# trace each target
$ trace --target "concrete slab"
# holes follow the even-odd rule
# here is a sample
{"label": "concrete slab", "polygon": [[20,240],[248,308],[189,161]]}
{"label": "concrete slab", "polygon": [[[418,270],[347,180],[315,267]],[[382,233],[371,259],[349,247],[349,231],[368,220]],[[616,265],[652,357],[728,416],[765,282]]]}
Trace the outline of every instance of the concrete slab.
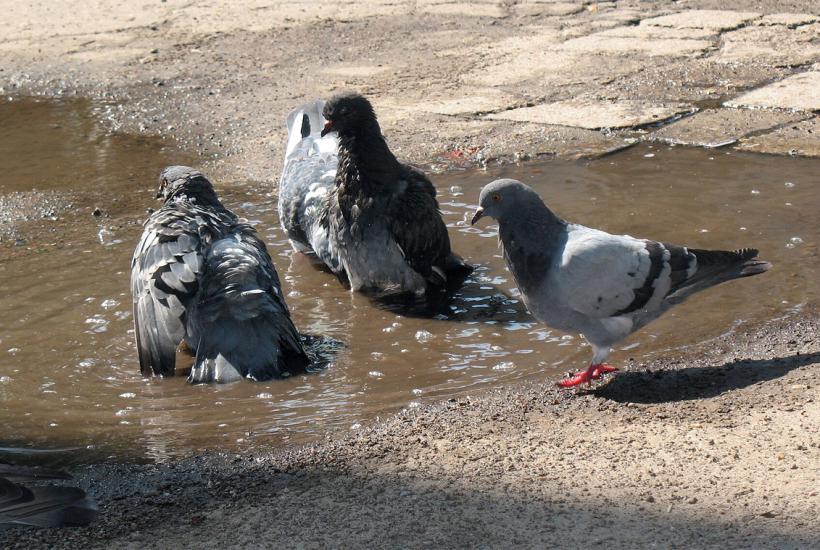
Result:
{"label": "concrete slab", "polygon": [[421,10],[425,13],[444,15],[460,15],[474,17],[485,17],[500,18],[507,17],[508,14],[506,9],[500,5],[481,3],[456,2],[454,3],[446,3],[423,6]]}
{"label": "concrete slab", "polygon": [[761,153],[794,155],[820,158],[820,118],[814,118],[786,126],[769,133],[743,139],[737,148],[742,150]]}
{"label": "concrete slab", "polygon": [[758,25],[764,26],[773,25],[784,25],[791,28],[820,21],[820,17],[812,14],[784,13],[772,14],[764,16],[755,23]]}
{"label": "concrete slab", "polygon": [[711,29],[685,28],[679,29],[678,28],[654,26],[631,25],[629,26],[621,26],[600,32],[599,35],[610,37],[617,37],[648,40],[649,39],[675,39],[698,40],[706,40],[714,38],[718,35],[718,31]]}
{"label": "concrete slab", "polygon": [[619,53],[640,52],[651,57],[662,56],[682,56],[698,54],[713,47],[712,41],[705,40],[663,39],[649,38],[643,39],[631,37],[610,36],[603,33],[598,33],[580,37],[566,41],[559,48],[566,51],[587,52],[602,52]]}
{"label": "concrete slab", "polygon": [[732,100],[725,102],[724,105],[732,107],[773,108],[806,111],[820,110],[820,69],[795,75],[752,91]]}
{"label": "concrete slab", "polygon": [[482,86],[498,86],[511,85],[537,78],[549,71],[568,71],[574,66],[577,60],[575,55],[566,52],[552,51],[525,51],[503,61],[488,66],[477,68],[463,75],[462,81],[468,84]]}
{"label": "concrete slab", "polygon": [[459,97],[446,99],[428,101],[415,104],[412,108],[428,112],[447,116],[460,115],[481,114],[506,109],[522,101],[517,99],[512,95],[499,90],[490,88],[491,89],[479,90],[471,93],[465,90],[460,93]]}
{"label": "concrete slab", "polygon": [[515,6],[515,14],[522,16],[565,16],[575,14],[584,10],[584,5],[576,3],[576,4],[564,2],[544,3],[532,3],[520,4]]}
{"label": "concrete slab", "polygon": [[642,20],[640,25],[658,26],[680,28],[696,28],[720,30],[727,30],[736,28],[762,16],[758,12],[743,12],[723,10],[689,10],[681,12]]}
{"label": "concrete slab", "polygon": [[[469,53],[487,59],[502,58],[508,56],[546,51],[551,46],[561,43],[561,34],[559,29],[551,27],[538,27],[532,26],[525,36],[515,36],[492,42],[468,48]],[[462,48],[458,48],[444,52],[449,55],[461,55],[467,52]]]}
{"label": "concrete slab", "polygon": [[368,77],[393,70],[392,67],[385,65],[351,65],[341,64],[327,67],[322,70],[322,73],[336,76],[349,77]]}
{"label": "concrete slab", "polygon": [[714,57],[718,61],[728,63],[753,61],[758,63],[763,62],[777,66],[801,66],[820,60],[820,43],[817,39],[820,34],[820,23],[805,25],[792,29],[780,25],[772,26],[750,26],[723,34],[720,52]]}
{"label": "concrete slab", "polygon": [[654,131],[647,138],[654,141],[662,141],[666,143],[701,146],[711,148],[731,144],[750,134],[801,120],[801,116],[777,111],[769,111],[723,108],[725,109],[712,109],[700,112]]}
{"label": "concrete slab", "polygon": [[662,104],[633,100],[625,100],[615,101],[577,98],[569,100],[516,109],[488,115],[487,119],[517,121],[577,127],[589,129],[614,128],[627,128],[646,125],[662,121],[690,110],[687,104]]}

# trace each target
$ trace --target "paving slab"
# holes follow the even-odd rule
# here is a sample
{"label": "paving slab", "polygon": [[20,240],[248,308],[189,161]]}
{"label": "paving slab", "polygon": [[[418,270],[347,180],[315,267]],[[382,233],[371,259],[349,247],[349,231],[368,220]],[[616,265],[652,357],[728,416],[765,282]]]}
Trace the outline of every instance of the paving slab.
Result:
{"label": "paving slab", "polygon": [[490,88],[471,93],[466,90],[456,98],[433,100],[417,103],[411,108],[442,115],[461,115],[480,114],[507,109],[516,104],[521,104],[521,100],[512,95],[496,89]]}
{"label": "paving slab", "polygon": [[761,13],[753,12],[743,12],[724,10],[688,10],[681,12],[642,20],[640,25],[658,26],[680,28],[697,28],[721,30],[727,30],[737,28],[753,20],[761,17]]}
{"label": "paving slab", "polygon": [[784,25],[791,28],[820,21],[820,17],[812,14],[794,13],[767,14],[757,21],[756,24],[764,26],[769,25]]}
{"label": "paving slab", "polygon": [[667,39],[704,40],[712,39],[718,36],[718,31],[714,29],[684,28],[679,28],[642,25],[625,25],[603,31],[598,34],[603,36],[627,38],[645,40],[654,39]]}
{"label": "paving slab", "polygon": [[577,127],[589,129],[616,128],[630,128],[660,122],[690,110],[690,106],[686,104],[668,104],[652,103],[636,100],[623,100],[617,101],[577,98],[574,99],[515,109],[489,115],[486,117],[495,120],[508,120]]}
{"label": "paving slab", "polygon": [[814,157],[820,157],[820,118],[814,118],[782,127],[769,133],[746,138],[741,141],[737,148],[742,150],[759,153],[780,154]]}
{"label": "paving slab", "polygon": [[562,39],[561,30],[555,27],[531,26],[525,30],[525,35],[508,37],[495,41],[472,46],[451,48],[438,53],[441,55],[470,56],[479,56],[483,59],[501,59],[522,54],[546,51],[550,46],[561,43]]}
{"label": "paving slab", "polygon": [[663,56],[682,56],[699,54],[713,47],[713,43],[707,40],[661,39],[612,36],[601,33],[597,33],[569,40],[559,46],[559,48],[566,51],[589,52],[603,52],[620,53],[639,52],[652,57]]}
{"label": "paving slab", "polygon": [[532,3],[520,4],[515,6],[515,14],[523,16],[565,16],[575,14],[584,10],[584,5],[577,3],[558,2],[552,3]]}
{"label": "paving slab", "polygon": [[718,61],[726,63],[745,62],[766,63],[778,66],[799,66],[809,64],[820,60],[820,23],[803,25],[793,29],[783,25],[769,26],[751,26],[722,34],[722,42],[720,50],[714,58]]}
{"label": "paving slab", "polygon": [[650,134],[647,139],[675,144],[700,146],[712,148],[731,144],[750,134],[801,120],[804,116],[776,111],[770,111],[722,108],[705,110],[658,129]]}
{"label": "paving slab", "polygon": [[345,77],[345,76],[362,78],[376,75],[393,70],[393,67],[386,65],[355,65],[342,64],[338,65],[330,65],[321,71],[326,74]]}
{"label": "paving slab", "polygon": [[441,4],[434,4],[423,6],[421,11],[432,14],[445,15],[460,15],[474,17],[483,17],[502,18],[508,15],[507,11],[503,6],[495,4],[479,3],[443,3]]}
{"label": "paving slab", "polygon": [[820,110],[820,69],[795,75],[752,91],[732,100],[725,102],[726,107],[773,108],[806,111]]}
{"label": "paving slab", "polygon": [[524,51],[505,60],[487,66],[479,67],[468,72],[462,77],[462,81],[468,84],[486,86],[501,86],[515,84],[536,78],[548,72],[567,71],[574,67],[577,61],[577,56],[570,53],[557,51]]}

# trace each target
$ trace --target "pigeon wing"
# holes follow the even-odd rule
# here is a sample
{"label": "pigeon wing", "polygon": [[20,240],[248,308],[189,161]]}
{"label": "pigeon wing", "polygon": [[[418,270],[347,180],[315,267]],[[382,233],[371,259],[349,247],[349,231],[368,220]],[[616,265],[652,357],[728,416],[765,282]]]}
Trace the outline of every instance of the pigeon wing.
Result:
{"label": "pigeon wing", "polygon": [[131,284],[134,302],[134,322],[142,374],[172,375],[175,367],[175,351],[185,334],[185,323],[186,305],[198,289],[198,280],[203,268],[203,238],[209,239],[209,226],[214,220],[211,214],[194,211],[180,205],[170,205],[159,210],[147,220],[144,232],[132,259]]}
{"label": "pigeon wing", "polygon": [[580,226],[570,226],[566,243],[555,276],[556,294],[566,306],[589,317],[604,318],[622,315],[641,309],[656,307],[669,292],[673,275],[669,259],[670,253],[661,243],[636,239],[629,236],[618,236]]}
{"label": "pigeon wing", "polygon": [[717,251],[691,249],[681,246],[650,240],[641,240],[628,236],[617,236],[577,226],[570,232],[557,276],[560,295],[569,307],[590,317],[604,318],[639,313],[649,313],[651,318],[672,303],[680,302],[693,293],[731,279],[762,273],[771,267],[769,263],[756,258],[757,250]]}
{"label": "pigeon wing", "polygon": [[244,377],[263,380],[304,371],[308,361],[284,300],[276,271],[264,244],[248,225],[241,232],[214,243],[208,255],[196,314],[191,320],[196,326],[190,331],[198,336],[196,361],[189,378],[194,383],[217,381],[224,382]]}
{"label": "pigeon wing", "polygon": [[[450,252],[450,244],[446,226],[442,219],[435,196],[435,190],[427,177],[416,169],[405,171],[404,189],[394,197],[389,208],[391,234],[403,253],[406,261],[411,268],[426,278],[444,279],[444,261]],[[443,284],[445,280],[437,280],[438,284]]]}

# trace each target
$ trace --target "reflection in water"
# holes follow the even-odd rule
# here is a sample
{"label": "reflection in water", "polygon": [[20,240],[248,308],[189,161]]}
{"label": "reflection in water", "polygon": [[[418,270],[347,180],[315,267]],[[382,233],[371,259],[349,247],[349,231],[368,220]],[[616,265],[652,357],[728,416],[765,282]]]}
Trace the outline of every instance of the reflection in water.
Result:
{"label": "reflection in water", "polygon": [[[402,304],[388,304],[345,291],[335,277],[314,267],[305,256],[293,255],[276,219],[276,201],[267,182],[216,182],[227,205],[256,224],[274,259],[296,324],[304,332],[341,341],[329,367],[315,374],[279,381],[212,386],[188,386],[182,377],[157,381],[141,379],[134,345],[128,280],[130,259],[147,207],[158,206],[152,198],[157,175],[164,164],[190,161],[152,141],[105,134],[98,128],[88,103],[0,102],[4,173],[0,175],[0,194],[53,191],[72,203],[53,220],[33,219],[14,227],[27,245],[0,242],[0,414],[5,426],[0,445],[45,448],[84,446],[94,458],[165,460],[205,449],[242,449],[261,444],[305,441],[427,399],[437,399],[513,381],[550,379],[580,367],[588,357],[582,339],[547,329],[527,315],[497,247],[497,226],[469,227],[480,187],[495,177],[513,176],[533,186],[556,212],[571,220],[609,231],[705,248],[756,246],[776,267],[768,274],[710,289],[633,336],[611,359],[642,358],[717,336],[745,322],[757,322],[783,314],[818,296],[818,189],[813,188],[813,161],[663,147],[648,159],[644,147],[587,163],[551,162],[435,176],[442,208],[456,252],[478,267],[462,289],[428,318]],[[101,217],[91,215],[95,206],[106,212]]]}

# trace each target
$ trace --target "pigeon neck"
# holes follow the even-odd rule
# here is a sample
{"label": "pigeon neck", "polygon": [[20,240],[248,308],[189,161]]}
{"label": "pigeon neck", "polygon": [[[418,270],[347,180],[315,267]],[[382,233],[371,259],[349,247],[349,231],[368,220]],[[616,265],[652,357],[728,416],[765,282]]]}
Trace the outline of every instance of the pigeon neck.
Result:
{"label": "pigeon neck", "polygon": [[[340,134],[339,161],[340,166],[349,168],[339,172],[348,181],[344,182],[349,185],[356,179],[363,190],[375,192],[390,190],[398,183],[399,164],[396,158],[392,153],[382,135],[377,121],[373,120],[358,128],[355,132]],[[352,178],[354,171],[358,174],[358,178]]]}
{"label": "pigeon neck", "polygon": [[553,251],[560,249],[560,240],[564,234],[567,223],[555,215],[542,203],[518,211],[512,219],[499,219],[499,237],[502,244],[506,261],[520,289],[525,293],[532,292],[542,283],[553,260]]}
{"label": "pigeon neck", "polygon": [[212,187],[203,185],[188,183],[173,191],[167,198],[165,202],[167,203],[180,200],[188,200],[202,206],[210,206],[223,207]]}

